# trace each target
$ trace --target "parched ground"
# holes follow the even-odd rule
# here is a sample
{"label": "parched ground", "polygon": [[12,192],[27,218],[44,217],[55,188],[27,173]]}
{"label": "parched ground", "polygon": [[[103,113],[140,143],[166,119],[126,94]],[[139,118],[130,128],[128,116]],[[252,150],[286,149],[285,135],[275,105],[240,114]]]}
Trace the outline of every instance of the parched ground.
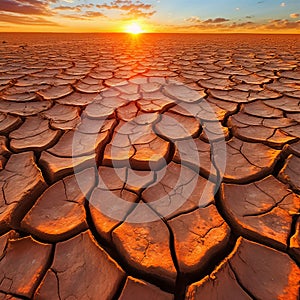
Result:
{"label": "parched ground", "polygon": [[0,182],[2,191],[0,198],[0,299],[93,299],[147,300],[158,299],[262,299],[299,299],[300,255],[300,37],[271,35],[150,35],[131,36],[120,34],[0,34]]}

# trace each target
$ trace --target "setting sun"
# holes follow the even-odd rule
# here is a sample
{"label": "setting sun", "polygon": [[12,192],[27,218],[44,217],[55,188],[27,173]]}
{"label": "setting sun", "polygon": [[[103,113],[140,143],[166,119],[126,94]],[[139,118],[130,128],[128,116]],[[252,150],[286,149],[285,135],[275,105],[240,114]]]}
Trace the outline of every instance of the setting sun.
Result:
{"label": "setting sun", "polygon": [[137,23],[132,23],[127,26],[125,31],[128,33],[135,34],[139,34],[143,32],[143,30],[139,24]]}

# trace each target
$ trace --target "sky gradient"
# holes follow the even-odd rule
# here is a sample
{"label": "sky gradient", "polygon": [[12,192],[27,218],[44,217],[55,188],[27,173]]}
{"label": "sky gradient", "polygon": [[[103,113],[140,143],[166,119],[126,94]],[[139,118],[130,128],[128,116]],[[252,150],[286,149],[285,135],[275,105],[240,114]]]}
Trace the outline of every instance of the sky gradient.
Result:
{"label": "sky gradient", "polygon": [[244,0],[154,0],[135,1],[131,0],[99,1],[93,0],[0,0],[0,32],[117,32],[124,32],[127,26],[133,22],[138,23],[145,32],[172,32],[201,33],[224,33],[228,32],[241,33],[300,33],[300,0],[288,0],[284,2],[275,0],[264,0],[260,1]]}

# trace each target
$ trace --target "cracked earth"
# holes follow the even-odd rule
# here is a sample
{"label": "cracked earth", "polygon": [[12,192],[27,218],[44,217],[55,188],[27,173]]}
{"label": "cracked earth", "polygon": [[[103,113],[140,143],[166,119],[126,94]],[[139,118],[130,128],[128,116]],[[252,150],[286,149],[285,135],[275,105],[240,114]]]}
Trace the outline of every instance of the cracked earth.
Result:
{"label": "cracked earth", "polygon": [[[144,300],[247,299],[299,299],[300,225],[300,41],[298,36],[142,35],[136,38],[125,35],[1,35],[0,56],[0,232],[0,299],[95,299]],[[227,162],[224,168],[220,167],[218,157]],[[123,205],[114,205],[117,198]],[[201,104],[205,101],[211,109]]]}

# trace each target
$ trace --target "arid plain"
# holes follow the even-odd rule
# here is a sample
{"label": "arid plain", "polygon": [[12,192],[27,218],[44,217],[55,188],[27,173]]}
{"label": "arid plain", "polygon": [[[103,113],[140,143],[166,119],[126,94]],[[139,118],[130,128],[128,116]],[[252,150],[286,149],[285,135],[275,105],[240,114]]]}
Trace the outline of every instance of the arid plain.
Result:
{"label": "arid plain", "polygon": [[300,35],[289,35],[113,34],[37,34],[0,34],[0,180],[2,191],[0,199],[0,299],[118,299],[122,300],[149,299],[272,299],[297,300],[299,295],[300,229]]}

